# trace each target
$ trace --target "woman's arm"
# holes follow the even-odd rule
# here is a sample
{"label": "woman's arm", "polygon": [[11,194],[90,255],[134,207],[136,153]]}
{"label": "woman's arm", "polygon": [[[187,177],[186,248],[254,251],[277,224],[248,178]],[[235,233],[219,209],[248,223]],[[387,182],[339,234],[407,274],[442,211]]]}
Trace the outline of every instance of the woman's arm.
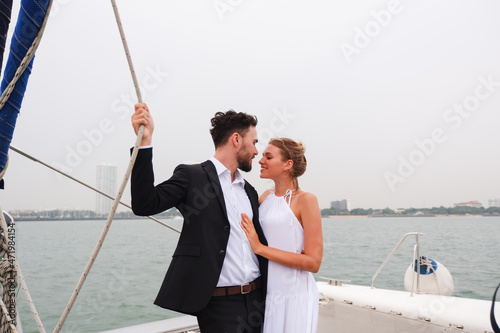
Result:
{"label": "woman's arm", "polygon": [[263,245],[259,241],[252,222],[245,214],[242,214],[242,227],[248,239],[254,253],[282,265],[315,273],[319,270],[321,264],[323,252],[323,241],[321,223],[321,216],[318,203],[316,197],[310,193],[304,193],[298,202],[297,202],[304,230],[304,250],[302,254],[294,253],[281,250]]}
{"label": "woman's arm", "polygon": [[304,193],[298,206],[301,219],[304,231],[304,254],[310,257],[310,264],[313,268],[312,272],[316,273],[319,269],[321,265],[323,254],[323,240],[321,220],[321,213],[317,199],[315,195],[311,193]]}

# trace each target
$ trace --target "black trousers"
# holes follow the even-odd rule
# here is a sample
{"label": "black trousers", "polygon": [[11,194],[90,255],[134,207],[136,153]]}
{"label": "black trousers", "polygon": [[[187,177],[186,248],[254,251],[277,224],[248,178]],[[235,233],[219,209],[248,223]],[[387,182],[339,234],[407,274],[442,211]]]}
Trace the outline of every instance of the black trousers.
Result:
{"label": "black trousers", "polygon": [[264,318],[264,299],[262,293],[262,288],[246,294],[240,294],[228,296],[213,296],[207,307],[198,313],[197,317],[198,323],[202,333],[260,333]]}

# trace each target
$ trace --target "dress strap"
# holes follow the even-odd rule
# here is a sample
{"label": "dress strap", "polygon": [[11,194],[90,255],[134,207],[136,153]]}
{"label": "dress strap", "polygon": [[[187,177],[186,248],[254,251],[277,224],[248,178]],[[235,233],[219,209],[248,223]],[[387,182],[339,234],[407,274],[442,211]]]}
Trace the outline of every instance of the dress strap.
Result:
{"label": "dress strap", "polygon": [[287,189],[285,193],[284,198],[288,205],[290,206],[292,195],[292,194],[294,190],[290,189]]}

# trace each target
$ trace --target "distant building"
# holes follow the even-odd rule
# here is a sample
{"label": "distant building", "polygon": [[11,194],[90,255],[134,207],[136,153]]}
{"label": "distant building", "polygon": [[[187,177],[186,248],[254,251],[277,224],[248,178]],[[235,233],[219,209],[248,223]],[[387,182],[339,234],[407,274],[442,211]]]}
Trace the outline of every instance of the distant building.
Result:
{"label": "distant building", "polygon": [[481,203],[477,201],[470,201],[468,202],[455,203],[454,206],[455,207],[472,207],[479,208],[483,207]]}
{"label": "distant building", "polygon": [[[113,197],[116,195],[117,185],[117,167],[110,165],[103,164],[101,165],[97,165],[96,174],[96,185],[97,189]],[[96,214],[101,215],[108,214],[111,209],[114,201],[98,193],[96,195]]]}
{"label": "distant building", "polygon": [[500,207],[500,198],[495,198],[493,199],[489,199],[488,202],[488,206],[491,207]]}
{"label": "distant building", "polygon": [[345,199],[338,201],[332,201],[331,204],[331,208],[337,210],[341,211],[344,210],[350,210],[350,205],[349,200]]}

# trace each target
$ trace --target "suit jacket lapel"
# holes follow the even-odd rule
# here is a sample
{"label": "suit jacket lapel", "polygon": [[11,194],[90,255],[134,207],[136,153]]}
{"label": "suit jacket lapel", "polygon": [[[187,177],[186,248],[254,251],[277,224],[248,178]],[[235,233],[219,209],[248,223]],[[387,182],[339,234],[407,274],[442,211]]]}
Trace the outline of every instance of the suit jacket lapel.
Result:
{"label": "suit jacket lapel", "polygon": [[225,216],[227,217],[227,212],[224,199],[223,194],[218,175],[217,174],[216,169],[214,165],[211,161],[207,160],[201,164],[207,174],[212,185],[214,189],[215,193],[222,208]]}

